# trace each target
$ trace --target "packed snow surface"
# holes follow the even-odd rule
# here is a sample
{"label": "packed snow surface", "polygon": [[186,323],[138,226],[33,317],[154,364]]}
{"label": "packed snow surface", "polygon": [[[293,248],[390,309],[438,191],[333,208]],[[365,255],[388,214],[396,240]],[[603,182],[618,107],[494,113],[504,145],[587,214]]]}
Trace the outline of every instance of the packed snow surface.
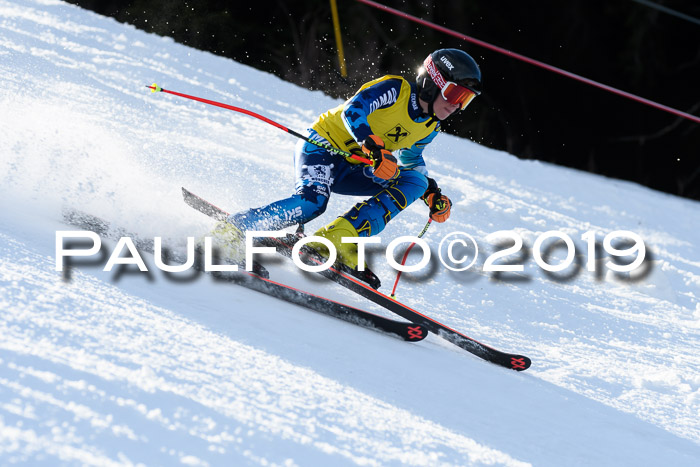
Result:
{"label": "packed snow surface", "polygon": [[[107,257],[84,258],[67,279],[56,268],[56,231],[77,229],[62,223],[64,208],[81,209],[142,238],[162,237],[178,247],[212,229],[213,221],[183,204],[180,193],[182,185],[229,211],[258,206],[292,193],[294,137],[248,116],[146,89],[153,81],[165,88],[250,109],[302,132],[318,114],[340,102],[226,59],[192,49],[56,0],[0,0],[0,465],[164,465],[611,465],[700,466],[700,291],[700,204],[623,182],[514,157],[447,134],[440,136],[426,152],[430,171],[455,205],[449,222],[432,225],[425,238],[435,254],[440,241],[453,231],[472,235],[480,249],[477,263],[466,272],[451,272],[436,260],[429,271],[402,277],[398,299],[448,325],[496,348],[531,356],[533,367],[520,373],[489,364],[435,336],[410,344],[205,276],[169,277],[154,266],[153,256],[144,254],[149,274],[132,266],[103,273]],[[599,247],[592,263],[583,235],[590,231],[598,243],[618,229],[638,234],[646,246],[646,262],[629,274],[614,273],[606,264],[611,256]],[[549,273],[536,263],[534,244],[549,230],[568,235],[575,244],[579,268]],[[383,311],[327,281],[300,273],[290,262],[269,260],[273,278],[377,312]],[[417,202],[390,223],[381,236],[383,248],[397,236],[417,234],[426,222],[427,208]],[[524,239],[524,249],[496,263],[524,264],[523,272],[497,274],[483,270],[487,256],[514,243],[489,237],[502,230]],[[360,200],[336,195],[325,214],[306,227],[311,233]],[[395,276],[379,248],[371,256],[371,264],[389,290]],[[545,256],[550,265],[565,261],[567,250],[561,242]]]}

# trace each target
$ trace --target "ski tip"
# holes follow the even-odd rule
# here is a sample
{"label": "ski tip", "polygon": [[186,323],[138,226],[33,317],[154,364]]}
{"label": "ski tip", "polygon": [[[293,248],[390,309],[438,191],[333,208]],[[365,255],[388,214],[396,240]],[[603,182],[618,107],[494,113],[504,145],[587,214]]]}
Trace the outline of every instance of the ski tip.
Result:
{"label": "ski tip", "polygon": [[528,357],[520,355],[511,355],[510,358],[509,367],[514,370],[519,371],[523,371],[527,369],[531,366],[531,361]]}
{"label": "ski tip", "polygon": [[428,334],[428,330],[424,326],[417,324],[411,324],[406,326],[406,334],[402,336],[403,339],[410,342],[417,342],[422,340],[426,338]]}

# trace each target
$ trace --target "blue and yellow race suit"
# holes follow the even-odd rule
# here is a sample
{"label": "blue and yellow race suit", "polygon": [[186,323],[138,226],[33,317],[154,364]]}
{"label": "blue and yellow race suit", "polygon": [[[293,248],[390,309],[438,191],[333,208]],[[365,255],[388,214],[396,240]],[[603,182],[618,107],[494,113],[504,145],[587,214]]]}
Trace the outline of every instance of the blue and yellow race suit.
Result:
{"label": "blue and yellow race suit", "polygon": [[344,215],[362,236],[376,235],[384,229],[386,223],[423,194],[427,187],[427,171],[422,152],[438,133],[440,125],[438,120],[425,114],[419,106],[416,85],[399,76],[388,75],[367,83],[348,101],[318,117],[309,130],[309,138],[349,152],[358,152],[361,144],[370,134],[380,136],[388,149],[396,155],[401,169],[398,177],[389,181],[374,177],[372,168],[302,140],[297,144],[295,152],[295,170],[296,180],[295,193],[290,197],[259,208],[252,209],[230,216],[229,221],[245,230],[277,230],[314,219],[325,211],[331,193],[370,197],[363,202],[357,204]]}

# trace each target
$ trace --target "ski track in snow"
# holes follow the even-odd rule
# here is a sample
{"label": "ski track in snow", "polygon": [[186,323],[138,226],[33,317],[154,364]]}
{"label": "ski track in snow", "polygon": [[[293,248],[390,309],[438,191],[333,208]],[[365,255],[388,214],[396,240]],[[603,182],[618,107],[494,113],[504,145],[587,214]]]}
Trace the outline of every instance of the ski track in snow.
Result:
{"label": "ski track in snow", "polygon": [[[460,230],[472,234],[482,250],[475,270],[451,274],[438,265],[434,274],[402,277],[398,298],[452,327],[497,348],[530,355],[534,366],[523,374],[488,365],[433,335],[421,343],[409,344],[206,278],[178,283],[165,280],[146,257],[153,273],[101,273],[101,265],[81,264],[66,281],[55,269],[55,230],[73,230],[60,223],[63,207],[73,207],[98,215],[141,237],[163,236],[175,246],[209,231],[212,222],[181,203],[181,185],[232,212],[288,195],[293,188],[292,157],[294,138],[256,119],[145,89],[149,83],[254,110],[300,132],[337,100],[283,82],[267,74],[54,0],[0,0],[0,197],[0,464],[91,465],[177,464],[202,465],[697,465],[700,458],[700,376],[696,359],[700,330],[699,204],[624,182],[513,157],[444,134],[428,149],[428,167],[455,204],[449,223],[432,226],[425,238],[434,248],[447,233]],[[498,230],[516,230],[530,249],[538,235],[556,229],[572,237],[584,267],[566,280],[547,277],[529,256],[524,272],[497,280],[480,269],[492,249],[485,237]],[[596,273],[585,270],[586,246],[580,236],[587,231],[630,230],[642,236],[649,250],[648,274],[626,278],[606,271],[602,259]],[[363,308],[381,311],[344,290],[297,272],[279,260],[270,266],[274,276]],[[383,246],[396,236],[419,232],[425,222],[425,207],[416,202],[382,232]],[[306,228],[313,232],[357,200],[334,195],[326,213]],[[377,253],[372,265],[389,289],[395,275]],[[563,251],[556,249],[551,262],[563,259]]]}

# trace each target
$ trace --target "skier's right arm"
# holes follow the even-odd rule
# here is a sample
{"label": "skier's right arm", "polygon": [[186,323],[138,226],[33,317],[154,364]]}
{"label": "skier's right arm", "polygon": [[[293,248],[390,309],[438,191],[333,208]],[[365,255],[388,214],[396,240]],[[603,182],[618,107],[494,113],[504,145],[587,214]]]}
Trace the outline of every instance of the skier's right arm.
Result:
{"label": "skier's right arm", "polygon": [[367,88],[359,92],[347,102],[341,116],[343,123],[347,130],[360,145],[363,152],[372,158],[375,176],[387,180],[395,178],[399,172],[397,160],[389,151],[385,149],[383,140],[378,136],[374,134],[367,120],[368,115],[377,110],[389,107],[395,104],[401,89],[401,79],[388,79]]}
{"label": "skier's right arm", "polygon": [[401,79],[387,79],[365,89],[359,92],[346,103],[341,115],[342,120],[346,129],[358,144],[362,144],[373,132],[368,122],[367,117],[373,112],[380,109],[387,108],[395,104],[401,89]]}
{"label": "skier's right arm", "polygon": [[397,160],[392,153],[384,148],[384,142],[376,135],[371,135],[362,142],[362,152],[370,156],[373,161],[374,173],[375,176],[385,180],[390,180],[398,176],[399,172]]}

